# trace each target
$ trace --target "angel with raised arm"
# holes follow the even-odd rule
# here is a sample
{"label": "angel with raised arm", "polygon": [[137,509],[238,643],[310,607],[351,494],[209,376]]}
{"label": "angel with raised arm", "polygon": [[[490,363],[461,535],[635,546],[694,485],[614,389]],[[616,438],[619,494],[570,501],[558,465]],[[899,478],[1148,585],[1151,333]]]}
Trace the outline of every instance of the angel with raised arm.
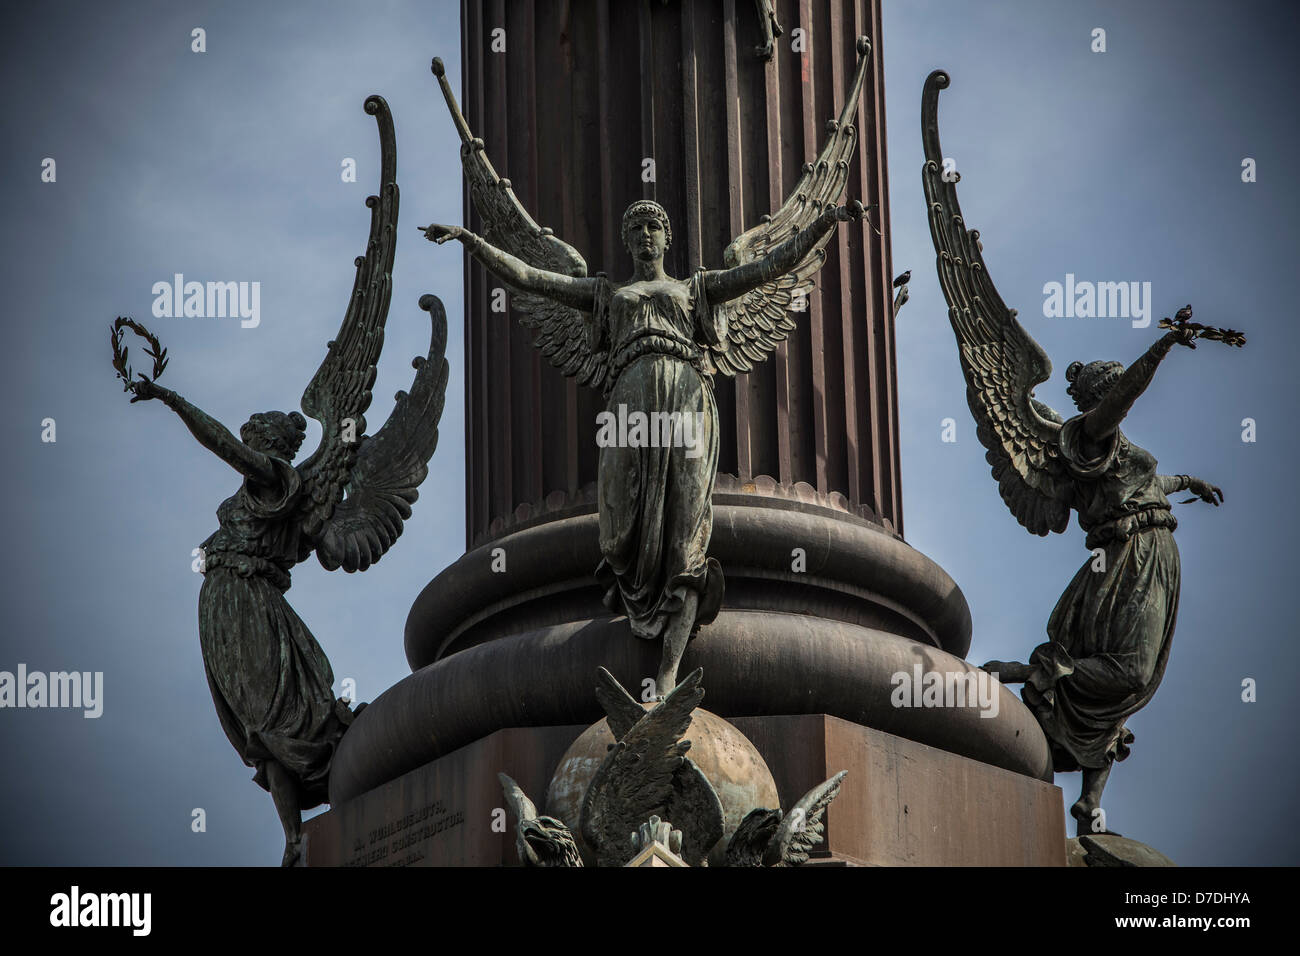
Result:
{"label": "angel with raised arm", "polygon": [[281,865],[299,862],[301,813],[328,800],[328,774],[336,746],[355,716],[347,701],[334,698],[332,668],[322,648],[285,599],[291,568],[314,552],[326,570],[364,571],[387,551],[401,533],[436,445],[447,380],[445,311],[435,296],[423,295],[419,305],[431,315],[432,333],[428,356],[415,359],[416,375],[410,393],[398,392],[395,409],[377,434],[366,437],[364,413],[369,406],[389,306],[398,204],[393,123],[386,102],[371,95],[364,107],[379,123],[382,160],[381,195],[368,197],[372,222],[366,254],[356,260],[356,280],[340,331],[302,397],[302,409],[322,424],[322,441],[317,451],[297,467],[291,464],[306,432],[304,415],[274,411],[255,414],[239,429],[239,437],[184,398],[144,377],[128,383],[132,402],[157,398],[174,411],[199,441],[244,477],[240,489],[217,508],[218,530],[201,545],[203,581],[199,597],[199,635],[208,683],[224,731],[261,786],[271,792],[287,841]]}
{"label": "angel with raised arm", "polygon": [[452,224],[422,227],[428,239],[440,244],[453,239],[514,290],[513,303],[536,334],[535,344],[563,373],[605,393],[609,412],[639,413],[651,421],[673,423],[672,441],[601,443],[598,476],[599,544],[603,558],[596,572],[610,610],[627,616],[634,636],[664,642],[656,684],[660,697],[676,686],[676,673],[690,637],[719,613],[724,581],[717,560],[706,556],[712,528],[711,500],[718,459],[718,415],[713,393],[712,375],[748,372],[772,352],[796,325],[787,311],[813,288],[813,278],[825,259],[824,247],[838,223],[864,217],[861,202],[839,207],[857,137],[853,124],[870,47],[866,37],[859,37],[857,76],[816,164],[809,164],[779,212],[733,241],[724,253],[724,269],[701,269],[688,280],[666,275],[662,261],[673,236],[666,209],[650,199],[636,200],[624,212],[620,234],[633,262],[633,275],[621,283],[590,275],[579,252],[538,226],[486,158],[482,141],[472,136],[437,58],[432,65],[462,139],[462,159],[472,199],[484,223],[485,238]]}
{"label": "angel with raised arm", "polygon": [[1025,529],[1040,536],[1065,531],[1074,510],[1091,554],[1058,601],[1046,627],[1050,639],[1034,649],[1027,663],[991,661],[983,666],[1006,683],[1024,683],[1022,696],[1047,735],[1056,772],[1082,771],[1082,794],[1071,810],[1081,833],[1105,828],[1100,801],[1113,761],[1127,758],[1133,738],[1124,721],[1150,701],[1163,677],[1174,631],[1180,588],[1180,557],[1172,535],[1177,525],[1167,495],[1184,490],[1216,506],[1224,499],[1220,489],[1199,478],[1158,474],[1155,456],[1126,437],[1119,427],[1174,345],[1190,346],[1198,336],[1241,345],[1241,334],[1189,325],[1190,307],[1179,312],[1179,321],[1128,368],[1115,361],[1072,362],[1066,374],[1078,414],[1067,421],[1033,396],[1034,388],[1051,377],[1051,362],[1001,299],[985,268],[978,231],[966,229],[953,181],[945,177],[937,127],[938,94],[950,80],[937,70],[926,81],[922,102],[923,180],[940,281],[957,341],[968,401],[1003,500]]}

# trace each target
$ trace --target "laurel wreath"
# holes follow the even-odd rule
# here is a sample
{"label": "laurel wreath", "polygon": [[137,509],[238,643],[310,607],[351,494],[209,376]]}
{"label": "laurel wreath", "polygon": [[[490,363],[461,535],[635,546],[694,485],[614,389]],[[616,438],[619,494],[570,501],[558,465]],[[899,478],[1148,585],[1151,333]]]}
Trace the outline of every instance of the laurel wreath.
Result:
{"label": "laurel wreath", "polygon": [[124,391],[132,391],[135,385],[132,370],[128,362],[129,349],[123,344],[124,332],[127,328],[146,341],[145,354],[153,360],[152,376],[147,376],[142,372],[138,375],[143,380],[156,381],[164,371],[168,362],[166,349],[161,346],[157,337],[141,324],[129,317],[118,317],[111,326],[111,341],[113,352],[113,366],[119,379],[124,382]]}

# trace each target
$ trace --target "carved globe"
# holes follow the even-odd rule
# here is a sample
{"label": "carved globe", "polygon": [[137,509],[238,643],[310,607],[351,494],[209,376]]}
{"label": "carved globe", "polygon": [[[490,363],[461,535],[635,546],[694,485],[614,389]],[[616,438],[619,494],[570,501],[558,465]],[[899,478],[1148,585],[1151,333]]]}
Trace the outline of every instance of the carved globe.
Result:
{"label": "carved globe", "polygon": [[[780,804],[776,786],[770,770],[753,744],[733,724],[710,712],[697,708],[684,738],[692,742],[688,757],[700,768],[719,796],[724,812],[724,836],[709,854],[710,865],[720,865],[728,842],[743,818],[754,808],[778,808]],[[582,733],[563,756],[549,785],[546,798],[546,813],[561,820],[573,831],[587,866],[595,864],[594,854],[582,838],[580,824],[582,801],[588,787],[615,740],[603,718]]]}

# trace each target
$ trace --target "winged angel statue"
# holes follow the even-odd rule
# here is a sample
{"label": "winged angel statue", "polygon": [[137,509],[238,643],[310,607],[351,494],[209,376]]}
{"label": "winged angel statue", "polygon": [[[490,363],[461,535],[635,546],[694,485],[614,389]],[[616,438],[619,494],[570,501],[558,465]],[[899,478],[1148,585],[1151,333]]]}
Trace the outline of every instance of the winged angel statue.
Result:
{"label": "winged angel statue", "polygon": [[1006,683],[1024,683],[1023,699],[1035,714],[1049,740],[1056,772],[1082,771],[1082,794],[1071,810],[1081,832],[1106,828],[1099,801],[1113,762],[1126,758],[1134,738],[1124,721],[1150,701],[1163,677],[1174,631],[1180,586],[1180,557],[1172,535],[1177,523],[1166,495],[1185,490],[1216,506],[1224,499],[1220,489],[1197,477],[1158,475],[1156,458],[1126,438],[1119,426],[1170,350],[1200,337],[1241,345],[1241,333],[1190,324],[1190,307],[1179,311],[1177,322],[1161,322],[1169,331],[1128,368],[1114,361],[1073,362],[1065,373],[1078,414],[1067,421],[1033,396],[1034,388],[1050,378],[1051,362],[999,296],[986,270],[978,231],[966,229],[953,182],[945,178],[937,125],[938,95],[950,83],[947,74],[936,70],[926,80],[922,102],[923,180],[940,281],[957,341],[969,404],[1003,501],[1026,530],[1041,536],[1067,529],[1071,510],[1076,511],[1091,554],[1059,600],[1046,626],[1050,640],[1035,648],[1027,663],[991,661],[983,665]]}
{"label": "winged angel statue", "polygon": [[366,200],[372,215],[366,254],[357,258],[355,283],[338,335],[302,397],[302,410],[322,424],[321,445],[296,468],[291,463],[306,433],[303,414],[274,411],[255,414],[240,428],[239,437],[179,395],[143,377],[129,384],[133,402],[157,398],[175,411],[199,442],[245,477],[240,489],[217,508],[218,530],[202,545],[204,580],[198,600],[200,640],[209,686],[224,731],[247,765],[256,768],[255,781],[272,795],[286,838],[283,866],[299,860],[301,812],[325,802],[332,755],[355,713],[332,693],[333,673],[325,653],[283,596],[290,586],[290,569],[314,552],[326,570],[363,571],[385,554],[401,533],[436,445],[448,376],[445,311],[436,296],[424,295],[419,303],[433,321],[429,354],[412,361],[417,370],[410,393],[398,392],[393,412],[375,436],[363,434],[390,301],[399,199],[393,122],[385,99],[371,95],[363,108],[377,119],[381,144],[381,193]]}
{"label": "winged angel statue", "polygon": [[[460,111],[438,58],[432,64],[462,141],[461,156],[473,202],[484,224],[485,238],[453,224],[422,227],[428,239],[440,244],[456,238],[489,270],[514,290],[513,304],[535,335],[534,343],[560,372],[604,393],[611,415],[622,407],[649,420],[685,423],[679,441],[628,443],[601,447],[598,470],[599,541],[603,558],[596,572],[609,609],[628,616],[634,636],[664,641],[656,686],[661,697],[676,685],[676,672],[689,638],[719,612],[724,580],[717,560],[706,557],[712,523],[711,498],[718,461],[718,417],[711,376],[746,373],[772,353],[796,325],[787,311],[813,288],[813,278],[826,258],[824,247],[838,222],[863,219],[861,202],[839,207],[857,137],[853,123],[871,44],[859,36],[857,73],[839,119],[829,122],[829,134],[817,162],[809,164],[779,212],[735,239],[724,252],[725,267],[680,279],[665,274],[662,258],[673,237],[666,209],[648,198],[633,202],[622,216],[621,237],[633,261],[633,275],[624,282],[610,282],[602,272],[590,277],[582,255],[531,219],[506,180],[499,177]],[[686,432],[692,422],[700,423],[700,435]]]}

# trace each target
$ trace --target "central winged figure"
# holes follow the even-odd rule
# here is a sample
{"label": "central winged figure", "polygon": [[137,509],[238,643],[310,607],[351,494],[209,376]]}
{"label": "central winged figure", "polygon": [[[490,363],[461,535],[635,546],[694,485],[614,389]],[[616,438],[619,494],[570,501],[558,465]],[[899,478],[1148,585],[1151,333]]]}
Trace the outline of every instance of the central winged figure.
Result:
{"label": "central winged figure", "polygon": [[650,199],[635,200],[622,216],[621,237],[633,261],[633,275],[621,283],[588,274],[583,256],[536,223],[485,156],[483,142],[473,136],[436,58],[433,67],[462,140],[462,165],[487,237],[450,224],[422,227],[428,239],[440,244],[456,238],[490,271],[514,289],[513,306],[525,315],[523,325],[536,331],[535,344],[565,375],[604,392],[609,412],[664,423],[664,442],[655,436],[618,445],[601,443],[598,477],[599,541],[603,558],[596,572],[610,610],[627,615],[635,637],[664,640],[656,687],[660,697],[672,690],[689,637],[718,615],[724,582],[718,561],[706,556],[712,528],[711,499],[718,462],[718,417],[711,376],[747,372],[773,352],[796,326],[789,313],[813,289],[813,277],[826,259],[824,248],[839,221],[861,220],[865,211],[860,202],[838,207],[856,142],[855,116],[871,44],[859,36],[857,73],[839,119],[830,122],[827,140],[816,164],[807,164],[791,195],[777,213],[732,241],[723,255],[725,269],[700,269],[690,280],[668,276],[662,262],[673,235],[666,209]]}

